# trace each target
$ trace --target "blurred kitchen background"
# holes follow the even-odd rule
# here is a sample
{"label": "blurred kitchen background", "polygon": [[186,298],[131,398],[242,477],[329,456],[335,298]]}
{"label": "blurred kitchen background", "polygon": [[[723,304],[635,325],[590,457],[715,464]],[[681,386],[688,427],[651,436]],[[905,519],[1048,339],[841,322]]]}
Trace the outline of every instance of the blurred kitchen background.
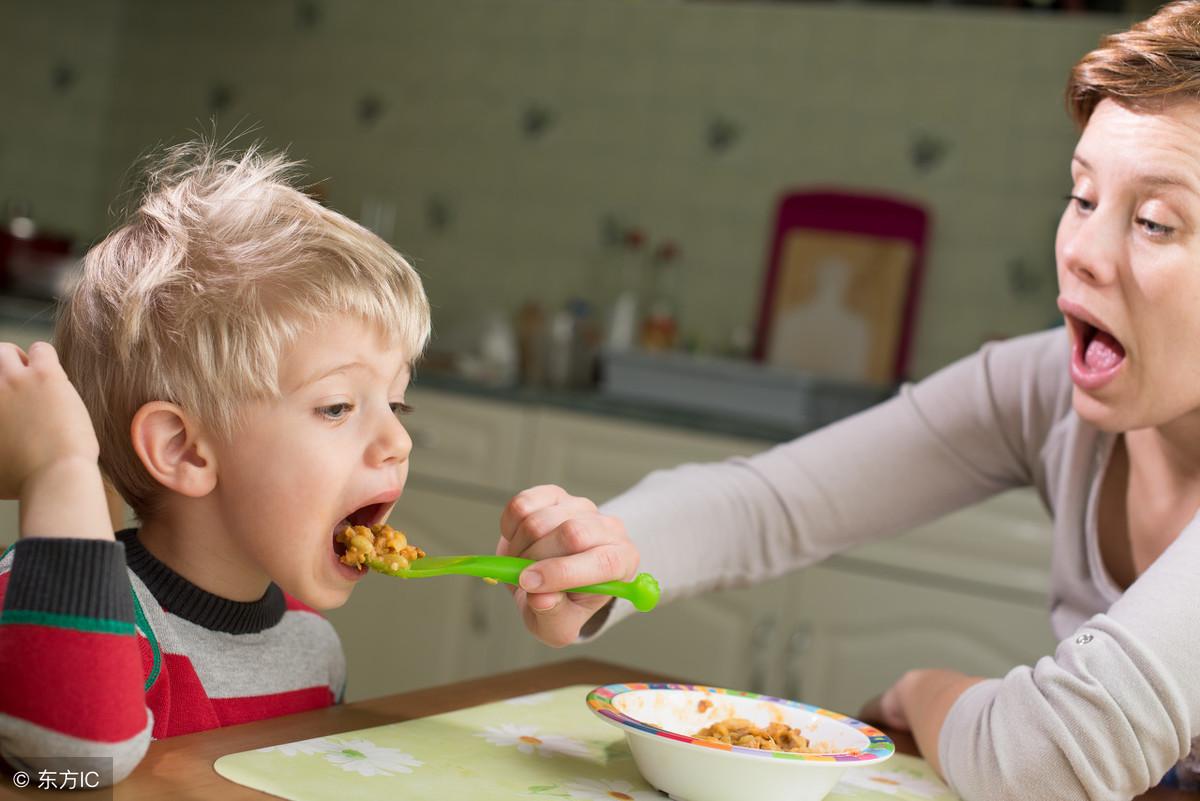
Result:
{"label": "blurred kitchen background", "polygon": [[525,303],[538,302],[547,318],[576,298],[595,307],[619,229],[643,231],[648,252],[665,241],[676,245],[678,344],[705,352],[734,353],[751,348],[771,236],[773,207],[783,192],[814,186],[887,193],[919,202],[931,213],[930,240],[913,339],[911,375],[921,377],[988,339],[1038,329],[1054,321],[1053,234],[1067,185],[1067,160],[1076,135],[1062,108],[1066,70],[1103,35],[1127,23],[1126,15],[1024,7],[967,7],[945,3],[685,2],[678,0],[471,0],[192,2],[141,0],[3,0],[0,4],[0,64],[6,77],[0,144],[0,200],[10,217],[28,217],[44,232],[65,236],[76,254],[111,228],[110,210],[133,159],[155,144],[178,141],[193,131],[243,131],[306,162],[308,174],[329,205],[370,226],[414,260],[436,306],[437,347],[464,347],[493,313],[514,320]]}
{"label": "blurred kitchen background", "polygon": [[[752,452],[885,397],[903,378],[920,378],[988,341],[1056,325],[1053,242],[1076,134],[1063,108],[1068,68],[1104,35],[1153,10],[1112,0],[1012,0],[1008,2],[780,2],[677,0],[0,0],[0,282],[0,339],[30,340],[49,331],[49,298],[65,289],[78,256],[112,227],[131,163],[143,151],[205,132],[261,140],[305,162],[312,194],[383,236],[416,264],[433,303],[435,339],[415,386],[413,478],[396,514],[430,553],[490,551],[498,507],[519,488],[548,480],[603,501],[658,466]],[[665,608],[618,628],[596,653],[710,683],[783,693],[845,711],[910,665],[936,663],[986,675],[1049,651],[1044,605],[1050,558],[1044,516],[1031,493],[768,585]],[[791,276],[807,287],[813,263],[786,274],[788,241],[780,235],[780,200],[817,190],[841,197],[886,199],[920,211],[919,237],[898,250],[869,253],[823,315],[797,316],[796,353],[808,344],[823,362],[808,370],[766,358],[764,318]],[[461,591],[406,583],[405,598],[462,620],[405,621],[405,633],[430,651],[398,672],[389,642],[344,628],[356,697],[532,663],[545,654],[504,634],[513,624],[477,581]],[[864,345],[846,298],[878,289],[889,258],[898,266],[873,330],[890,349],[883,372],[838,370]],[[367,580],[358,592],[390,604],[394,587]],[[7,507],[0,543],[15,539],[15,510]],[[843,617],[808,617],[823,608]]]}

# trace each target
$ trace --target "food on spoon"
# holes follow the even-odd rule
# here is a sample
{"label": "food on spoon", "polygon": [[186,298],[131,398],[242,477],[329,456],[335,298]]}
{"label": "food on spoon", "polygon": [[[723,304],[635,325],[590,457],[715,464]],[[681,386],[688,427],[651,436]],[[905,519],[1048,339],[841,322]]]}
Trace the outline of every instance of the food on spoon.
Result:
{"label": "food on spoon", "polygon": [[799,731],[779,722],[771,722],[765,730],[746,719],[731,717],[713,724],[692,735],[696,738],[742,747],[773,751],[783,751],[797,753],[819,753]]}
{"label": "food on spoon", "polygon": [[363,570],[369,568],[385,572],[393,572],[408,568],[412,561],[427,556],[423,550],[408,543],[405,534],[384,523],[369,527],[361,525],[345,526],[335,537],[335,541],[345,549],[338,558],[342,563]]}

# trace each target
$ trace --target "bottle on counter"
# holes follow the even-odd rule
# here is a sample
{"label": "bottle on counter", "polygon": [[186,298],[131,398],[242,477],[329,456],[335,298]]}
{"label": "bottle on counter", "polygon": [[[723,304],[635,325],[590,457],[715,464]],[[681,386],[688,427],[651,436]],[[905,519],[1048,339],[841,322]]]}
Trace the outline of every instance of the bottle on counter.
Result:
{"label": "bottle on counter", "polygon": [[573,298],[552,316],[549,324],[546,369],[547,384],[554,389],[580,389],[592,386],[596,379],[600,340],[600,332],[590,305],[583,299]]}
{"label": "bottle on counter", "polygon": [[673,241],[664,241],[654,251],[651,258],[651,288],[641,324],[639,341],[642,348],[649,350],[666,350],[675,347],[678,339],[678,312],[679,248]]}
{"label": "bottle on counter", "polygon": [[604,304],[603,344],[606,349],[617,351],[630,349],[637,344],[639,326],[645,298],[645,272],[643,264],[646,235],[640,228],[632,227],[621,233],[615,258],[609,266],[610,274],[608,278],[614,288],[605,295]]}
{"label": "bottle on counter", "polygon": [[525,386],[540,387],[547,383],[547,324],[546,315],[541,304],[536,301],[528,301],[519,308],[516,319],[516,331],[520,382]]}

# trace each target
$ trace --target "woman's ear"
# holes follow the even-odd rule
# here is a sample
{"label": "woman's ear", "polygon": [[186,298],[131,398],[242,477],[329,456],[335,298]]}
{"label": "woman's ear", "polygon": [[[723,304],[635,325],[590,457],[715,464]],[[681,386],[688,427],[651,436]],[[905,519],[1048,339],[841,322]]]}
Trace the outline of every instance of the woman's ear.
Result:
{"label": "woman's ear", "polygon": [[134,449],[143,464],[152,477],[165,487],[188,497],[204,497],[216,487],[216,467],[215,454],[197,422],[175,404],[161,401],[153,401],[143,405],[135,414],[131,426],[131,436]]}

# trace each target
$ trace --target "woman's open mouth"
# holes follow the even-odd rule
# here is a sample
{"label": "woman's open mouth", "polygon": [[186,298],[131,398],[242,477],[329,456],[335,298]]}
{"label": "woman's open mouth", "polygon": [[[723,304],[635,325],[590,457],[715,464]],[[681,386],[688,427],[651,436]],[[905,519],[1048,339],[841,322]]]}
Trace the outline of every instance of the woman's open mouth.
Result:
{"label": "woman's open mouth", "polygon": [[1071,373],[1074,384],[1085,390],[1096,390],[1112,381],[1125,362],[1126,352],[1122,344],[1112,333],[1085,319],[1070,312],[1065,312],[1073,334]]}

